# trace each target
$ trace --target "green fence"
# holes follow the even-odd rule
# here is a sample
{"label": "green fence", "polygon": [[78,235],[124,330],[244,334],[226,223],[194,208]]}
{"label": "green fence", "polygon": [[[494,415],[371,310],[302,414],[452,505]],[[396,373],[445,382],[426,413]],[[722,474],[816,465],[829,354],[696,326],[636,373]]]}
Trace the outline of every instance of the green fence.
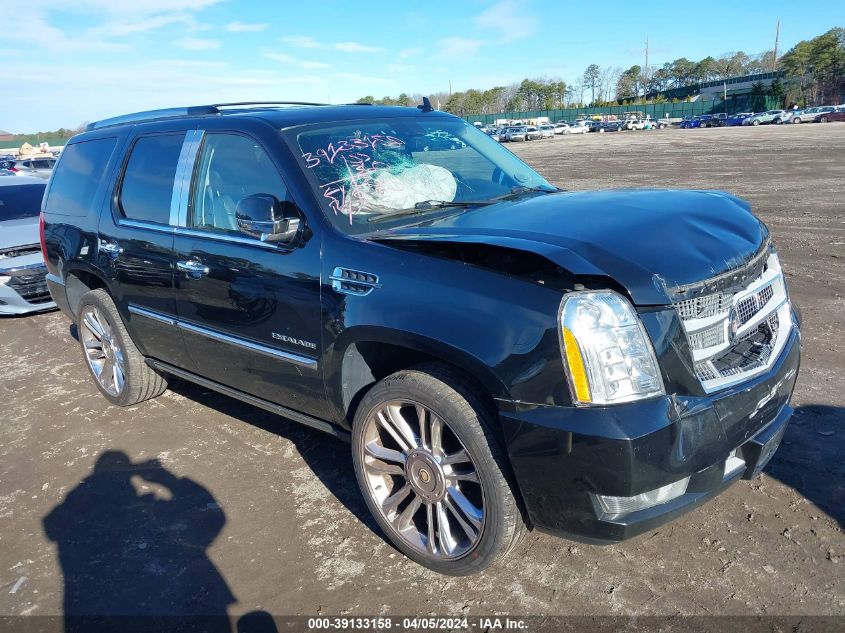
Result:
{"label": "green fence", "polygon": [[64,146],[70,137],[66,136],[44,135],[35,134],[24,136],[7,141],[0,141],[0,148],[5,149],[12,149],[16,150],[27,141],[36,148],[42,142],[46,142],[52,147],[60,147]]}
{"label": "green fence", "polygon": [[[486,114],[468,115],[461,117],[470,122],[480,122],[484,124],[492,124],[498,119],[524,120],[546,117],[553,122],[561,120],[570,121],[582,116],[611,115],[622,117],[629,112],[640,112],[654,119],[678,119],[690,116],[727,112],[729,114],[755,110],[751,105],[751,95],[738,95],[725,101],[721,99],[711,100],[700,100],[692,102],[683,102],[652,104],[641,104],[545,110],[520,111]],[[758,104],[757,111],[777,108],[780,104],[769,98],[764,98],[762,103]]]}

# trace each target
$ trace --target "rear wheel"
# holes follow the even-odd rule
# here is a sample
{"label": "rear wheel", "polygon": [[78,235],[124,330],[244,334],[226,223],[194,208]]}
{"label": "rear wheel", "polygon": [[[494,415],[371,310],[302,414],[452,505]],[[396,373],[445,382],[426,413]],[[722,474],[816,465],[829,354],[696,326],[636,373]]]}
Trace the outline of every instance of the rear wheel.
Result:
{"label": "rear wheel", "polygon": [[100,392],[113,404],[120,406],[130,406],[155,397],[164,392],[167,386],[165,379],[146,364],[143,356],[132,341],[110,296],[102,288],[87,292],[80,300],[77,325],[81,349],[88,368]]}
{"label": "rear wheel", "polygon": [[829,118],[825,115],[824,115],[820,117],[820,121],[821,123],[825,123],[829,122]]}
{"label": "rear wheel", "polygon": [[761,125],[759,120],[754,120],[752,123],[752,125],[757,126]]}
{"label": "rear wheel", "polygon": [[506,554],[517,542],[524,529],[520,511],[509,481],[503,453],[492,431],[493,414],[463,378],[436,364],[398,372],[377,383],[366,395],[358,408],[353,425],[353,459],[357,480],[370,510],[382,529],[395,546],[411,559],[437,572],[452,575],[468,575],[482,570]]}
{"label": "rear wheel", "polygon": [[795,117],[792,119],[792,123],[796,124],[800,124],[802,122],[800,117]]}

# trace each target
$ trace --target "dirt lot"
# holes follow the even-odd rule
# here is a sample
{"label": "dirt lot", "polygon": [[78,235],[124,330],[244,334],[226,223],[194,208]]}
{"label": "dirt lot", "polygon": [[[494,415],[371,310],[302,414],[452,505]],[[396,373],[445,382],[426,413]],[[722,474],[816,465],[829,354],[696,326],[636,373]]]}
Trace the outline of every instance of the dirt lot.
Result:
{"label": "dirt lot", "polygon": [[[163,594],[189,590],[189,600],[235,615],[261,608],[275,614],[675,614],[845,614],[845,335],[845,123],[737,129],[681,130],[595,134],[511,146],[554,183],[566,188],[685,187],[727,190],[749,199],[772,230],[789,278],[791,296],[804,309],[804,361],[794,401],[798,411],[779,452],[761,479],[736,484],[716,500],[671,524],[626,543],[603,547],[578,544],[540,534],[530,533],[507,563],[472,578],[452,579],[438,576],[404,559],[381,538],[357,493],[347,444],[182,382],[158,400],[127,409],[109,407],[90,381],[64,315],[56,313],[0,321],[2,420],[0,427],[0,615],[61,614],[65,582],[71,598],[167,604]],[[59,562],[55,540],[71,552]],[[83,486],[98,461],[103,468]],[[137,577],[161,580],[137,585]]]}

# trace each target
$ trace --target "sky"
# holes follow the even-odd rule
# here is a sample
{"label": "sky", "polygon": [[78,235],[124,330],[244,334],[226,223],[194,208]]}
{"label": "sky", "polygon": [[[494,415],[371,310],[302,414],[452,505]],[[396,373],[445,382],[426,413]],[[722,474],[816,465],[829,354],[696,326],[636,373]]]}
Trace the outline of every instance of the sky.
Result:
{"label": "sky", "polygon": [[752,54],[773,49],[777,19],[781,20],[779,52],[845,22],[845,11],[795,11],[793,1],[681,3],[605,3],[601,5],[533,0],[427,0],[423,2],[381,2],[200,0],[25,0],[12,3],[0,21],[0,130],[19,133],[53,130],[128,112],[165,107],[252,100],[294,100],[341,103],[362,97],[434,92],[503,85],[529,77],[561,78],[569,83],[579,79],[588,64],[626,68],[643,62],[646,37],[650,40],[649,66],[684,57],[694,60],[739,50]]}

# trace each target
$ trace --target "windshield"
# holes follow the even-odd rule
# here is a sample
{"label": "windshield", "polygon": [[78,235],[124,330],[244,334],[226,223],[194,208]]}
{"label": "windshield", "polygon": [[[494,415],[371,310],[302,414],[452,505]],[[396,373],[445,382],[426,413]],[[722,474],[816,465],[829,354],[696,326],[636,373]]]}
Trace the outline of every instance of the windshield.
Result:
{"label": "windshield", "polygon": [[46,184],[27,184],[0,186],[0,222],[38,216],[40,212],[40,207]]}
{"label": "windshield", "polygon": [[347,233],[360,233],[417,222],[434,214],[455,213],[454,207],[473,207],[516,191],[536,190],[551,191],[557,190],[518,158],[491,138],[463,120],[439,116],[410,117],[333,122],[295,127],[284,133],[300,153],[303,168],[317,190],[325,213],[336,227]]}

